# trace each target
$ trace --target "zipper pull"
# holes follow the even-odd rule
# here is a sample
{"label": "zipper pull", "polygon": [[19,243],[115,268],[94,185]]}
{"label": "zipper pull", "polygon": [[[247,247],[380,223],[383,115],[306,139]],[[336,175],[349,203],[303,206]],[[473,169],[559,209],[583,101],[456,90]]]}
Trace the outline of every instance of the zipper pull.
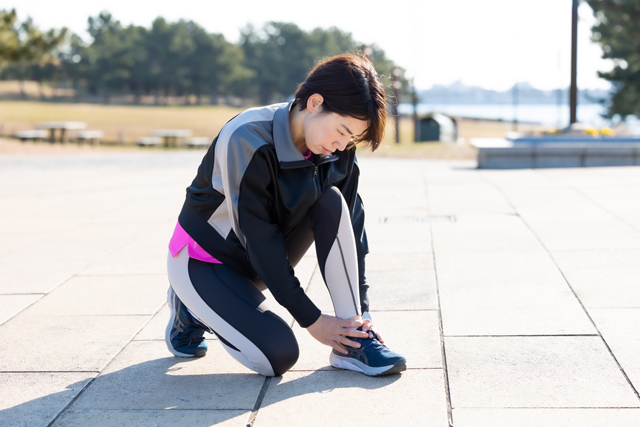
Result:
{"label": "zipper pull", "polygon": [[313,177],[315,179],[317,175],[318,171],[318,167],[316,166],[314,166],[314,170]]}

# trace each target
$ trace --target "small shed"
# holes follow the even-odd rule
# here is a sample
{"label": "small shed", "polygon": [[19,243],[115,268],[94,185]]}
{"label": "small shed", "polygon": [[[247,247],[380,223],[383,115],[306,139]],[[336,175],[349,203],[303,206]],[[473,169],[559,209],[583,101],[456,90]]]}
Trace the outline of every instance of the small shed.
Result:
{"label": "small shed", "polygon": [[454,119],[445,115],[438,113],[434,113],[423,116],[418,119],[416,137],[416,142],[430,141],[451,142],[457,142],[457,125]]}

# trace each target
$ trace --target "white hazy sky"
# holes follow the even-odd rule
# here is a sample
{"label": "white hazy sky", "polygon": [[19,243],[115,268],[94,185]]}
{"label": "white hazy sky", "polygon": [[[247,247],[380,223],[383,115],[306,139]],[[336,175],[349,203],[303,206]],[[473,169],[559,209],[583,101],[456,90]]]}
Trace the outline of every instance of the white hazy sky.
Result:
{"label": "white hazy sky", "polygon": [[[134,24],[148,27],[156,17],[161,16],[171,22],[180,19],[193,20],[211,32],[222,33],[230,42],[237,42],[241,28],[250,22],[259,27],[266,21],[293,22],[305,30],[335,26],[352,34],[356,42],[379,45],[396,63],[406,69],[408,77],[414,77],[417,89],[426,89],[435,84],[448,84],[457,81],[490,89],[505,90],[517,82],[528,82],[538,88],[548,90],[569,85],[570,76],[571,28],[571,0],[424,0],[360,1],[338,0],[307,1],[279,0],[266,1],[200,0],[147,2],[132,0],[55,0],[2,0],[0,8],[16,9],[20,20],[30,16],[41,29],[66,27],[88,40],[87,19],[105,9],[125,25]],[[609,71],[613,62],[601,59],[601,48],[590,41],[591,27],[595,21],[590,7],[584,2],[579,9],[578,84],[580,88],[610,88],[610,83],[597,77],[597,71]]]}

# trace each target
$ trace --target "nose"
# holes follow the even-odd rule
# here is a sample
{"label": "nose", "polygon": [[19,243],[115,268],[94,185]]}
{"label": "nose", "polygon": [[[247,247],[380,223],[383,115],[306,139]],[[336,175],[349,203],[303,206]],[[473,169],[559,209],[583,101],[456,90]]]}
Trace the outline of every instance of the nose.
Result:
{"label": "nose", "polygon": [[345,136],[345,137],[338,140],[333,144],[339,151],[343,151],[351,140],[353,138],[350,136]]}

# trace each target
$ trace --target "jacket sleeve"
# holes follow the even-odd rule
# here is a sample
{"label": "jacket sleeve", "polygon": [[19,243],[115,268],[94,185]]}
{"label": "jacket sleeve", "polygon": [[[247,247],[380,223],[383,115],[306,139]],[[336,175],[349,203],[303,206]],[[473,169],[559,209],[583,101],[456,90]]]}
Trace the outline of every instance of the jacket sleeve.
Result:
{"label": "jacket sleeve", "polygon": [[270,290],[277,301],[288,310],[300,325],[306,328],[317,320],[321,312],[304,292],[287,257],[283,232],[271,212],[275,202],[275,177],[272,172],[277,170],[277,159],[267,151],[258,149],[254,154],[245,171],[239,184],[239,191],[237,203],[237,218],[249,262]]}
{"label": "jacket sleeve", "polygon": [[341,191],[349,208],[351,216],[351,220],[355,238],[358,260],[359,284],[359,289],[361,308],[362,312],[369,311],[369,305],[368,292],[369,286],[366,278],[365,265],[365,256],[369,251],[367,238],[365,228],[365,216],[364,205],[360,196],[358,193],[359,171],[355,154],[355,150],[350,150],[344,154],[348,154],[349,158],[347,173],[346,177],[334,185]]}

